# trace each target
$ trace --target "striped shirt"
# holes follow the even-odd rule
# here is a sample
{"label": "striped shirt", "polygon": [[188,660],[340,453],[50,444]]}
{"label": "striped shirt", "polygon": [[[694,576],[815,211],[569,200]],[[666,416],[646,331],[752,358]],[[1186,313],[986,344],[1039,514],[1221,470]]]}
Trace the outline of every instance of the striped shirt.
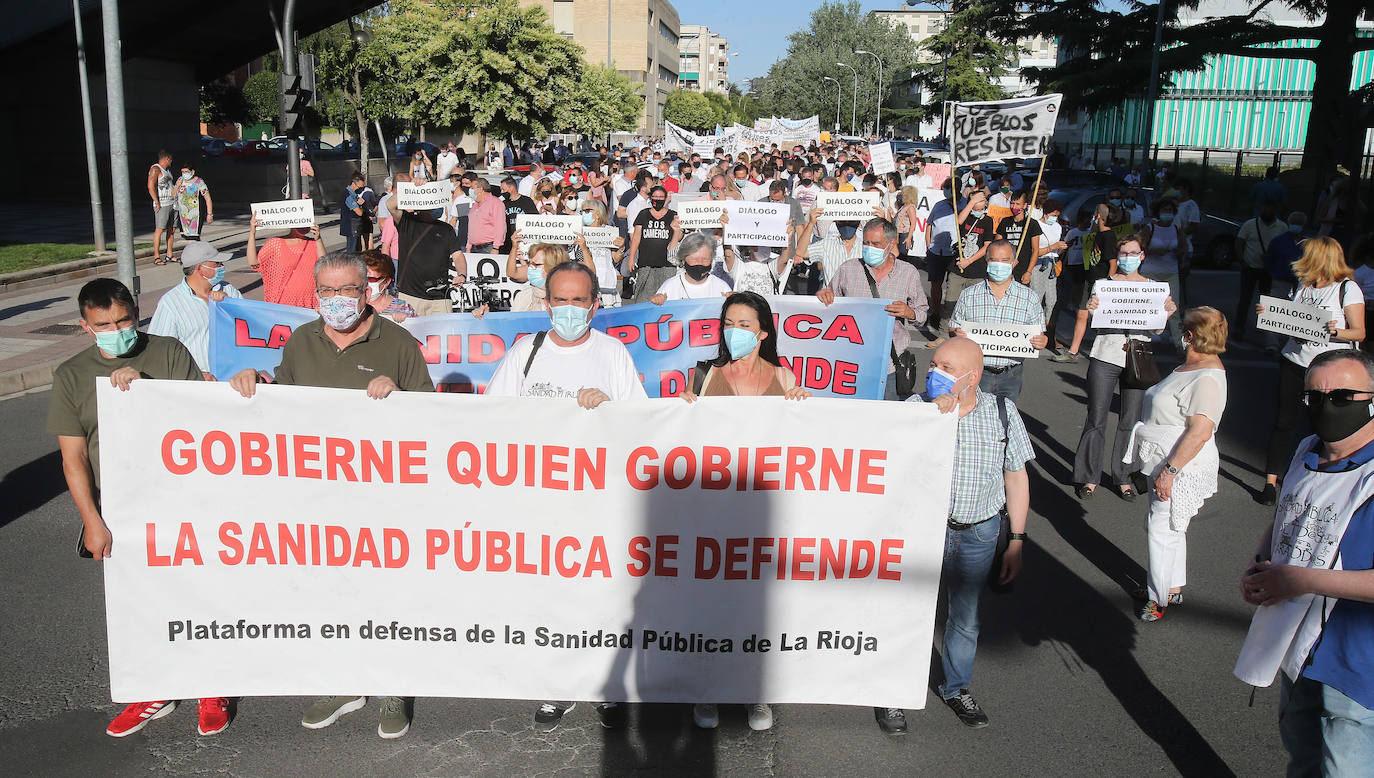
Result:
{"label": "striped shirt", "polygon": [[[880,280],[874,277],[880,299],[890,302],[897,301],[904,302],[914,310],[915,318],[910,320],[912,324],[921,325],[926,321],[929,307],[925,293],[921,286],[919,272],[910,264],[899,260],[894,262],[888,274]],[[850,259],[837,266],[832,266],[828,254],[826,261],[827,272],[831,274],[828,286],[836,296],[874,298],[862,259]],[[894,317],[893,347],[899,355],[909,347],[910,339],[905,320]],[[893,369],[889,361],[889,373]]]}
{"label": "striped shirt", "polygon": [[[160,298],[147,331],[152,334],[176,338],[188,349],[201,371],[209,372],[209,304],[195,295],[187,283],[183,282],[168,291]],[[228,297],[242,298],[240,291],[227,282],[222,282],[213,289],[225,292]]]}
{"label": "striped shirt", "polygon": [[[949,520],[959,524],[973,524],[991,518],[1006,505],[1005,471],[1022,471],[1028,461],[1034,460],[1034,452],[1023,422],[1013,402],[1006,400],[1007,420],[1005,431],[998,410],[998,396],[979,391],[974,409],[958,421],[950,499]],[[917,393],[907,402],[924,402],[928,399]]]}
{"label": "striped shirt", "polygon": [[[951,330],[962,329],[965,322],[1034,325],[1044,328],[1044,311],[1036,296],[1027,286],[1013,281],[1000,300],[991,291],[988,282],[984,281],[962,290],[949,324]],[[1007,367],[1023,362],[1018,358],[996,357],[984,357],[984,367]]]}

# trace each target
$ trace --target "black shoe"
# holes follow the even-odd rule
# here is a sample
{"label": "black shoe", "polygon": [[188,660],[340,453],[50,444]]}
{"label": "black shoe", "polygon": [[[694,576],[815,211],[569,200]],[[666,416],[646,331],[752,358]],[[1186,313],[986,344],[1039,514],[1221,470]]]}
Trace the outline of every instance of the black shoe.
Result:
{"label": "black shoe", "polygon": [[626,705],[622,703],[607,702],[595,705],[602,727],[608,729],[623,729],[626,723],[628,710]]}
{"label": "black shoe", "polygon": [[962,690],[954,697],[944,700],[945,704],[951,708],[963,724],[972,728],[979,728],[986,727],[989,723],[988,718],[976,701],[966,690]]}
{"label": "black shoe", "polygon": [[882,731],[888,734],[900,735],[907,733],[907,725],[903,708],[886,708],[874,707],[875,718]]}
{"label": "black shoe", "polygon": [[1081,484],[1075,487],[1075,493],[1079,500],[1083,500],[1091,498],[1095,491],[1095,487],[1087,484]]}
{"label": "black shoe", "polygon": [[1266,483],[1257,499],[1261,505],[1272,506],[1276,504],[1277,496],[1277,490],[1275,484]]}
{"label": "black shoe", "polygon": [[1123,485],[1118,487],[1118,493],[1121,498],[1128,502],[1132,502],[1139,496],[1138,493],[1133,485]]}
{"label": "black shoe", "polygon": [[536,712],[534,718],[537,728],[546,731],[556,728],[564,715],[575,707],[576,702],[543,702]]}

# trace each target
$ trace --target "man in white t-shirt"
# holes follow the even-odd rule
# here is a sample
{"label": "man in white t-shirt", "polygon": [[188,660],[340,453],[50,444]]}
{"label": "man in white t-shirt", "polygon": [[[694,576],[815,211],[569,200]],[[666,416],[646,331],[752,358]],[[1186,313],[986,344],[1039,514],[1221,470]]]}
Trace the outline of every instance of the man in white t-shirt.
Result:
{"label": "man in white t-shirt", "polygon": [[438,173],[437,180],[447,180],[449,176],[458,164],[459,160],[458,156],[454,151],[454,146],[451,144],[446,144],[443,150],[438,155],[436,161]]}
{"label": "man in white t-shirt", "polygon": [[920,190],[933,188],[932,180],[929,174],[925,172],[925,165],[923,157],[917,155],[907,169],[907,174],[903,181],[903,187],[913,187]]}
{"label": "man in white t-shirt", "polygon": [[714,238],[702,232],[691,232],[679,242],[677,255],[683,267],[676,275],[665,280],[650,301],[658,305],[670,300],[714,298],[718,299],[731,293],[731,287],[723,278],[712,274],[717,244]]}
{"label": "man in white t-shirt", "polygon": [[618,203],[623,195],[632,188],[635,188],[635,181],[638,171],[638,166],[631,162],[626,162],[622,164],[619,174],[612,178],[612,188],[614,200]]}
{"label": "man in white t-shirt", "polygon": [[1277,217],[1275,203],[1267,202],[1261,208],[1260,215],[1241,224],[1235,242],[1235,252],[1241,258],[1240,275],[1240,293],[1231,332],[1238,341],[1244,338],[1250,316],[1252,298],[1256,290],[1262,295],[1271,295],[1273,275],[1265,262],[1269,244],[1276,238],[1288,232],[1288,225]]}
{"label": "man in white t-shirt", "polygon": [[543,166],[538,162],[532,162],[526,176],[520,179],[517,188],[518,193],[523,196],[531,197],[535,186],[545,177],[545,172]]}

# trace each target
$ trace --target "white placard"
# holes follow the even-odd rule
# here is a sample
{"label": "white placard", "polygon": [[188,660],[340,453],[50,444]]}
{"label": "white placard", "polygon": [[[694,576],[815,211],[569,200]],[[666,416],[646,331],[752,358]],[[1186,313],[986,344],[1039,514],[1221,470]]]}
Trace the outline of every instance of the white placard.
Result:
{"label": "white placard", "polygon": [[681,203],[678,213],[680,223],[683,229],[718,229],[723,226],[720,217],[728,201],[698,200]]}
{"label": "white placard", "polygon": [[552,215],[518,214],[516,224],[516,230],[521,233],[522,242],[526,245],[533,245],[539,243],[548,243],[564,245],[570,245],[574,243],[577,235],[583,231],[580,217],[571,215]]}
{"label": "white placard", "polygon": [[718,138],[712,137],[704,140],[696,140],[692,145],[692,153],[697,154],[704,159],[712,159],[716,148],[724,148],[726,145],[724,138]]}
{"label": "white placard", "polygon": [[1043,327],[1032,325],[972,322],[964,322],[962,328],[969,338],[979,343],[984,357],[1039,358],[1039,350],[1030,344],[1030,339],[1043,332]]}
{"label": "white placard", "polygon": [[949,122],[951,164],[958,166],[1016,158],[1047,157],[1062,96],[1054,95],[998,101],[950,103]]}
{"label": "white placard", "polygon": [[817,206],[823,208],[823,218],[838,221],[858,220],[865,221],[874,218],[874,209],[880,206],[880,195],[875,192],[820,192],[817,197]]}
{"label": "white placard", "polygon": [[402,210],[428,210],[436,208],[447,208],[452,201],[452,183],[448,181],[436,181],[419,186],[409,182],[397,182],[395,189],[397,200],[397,207]]}
{"label": "white placard", "polygon": [[790,205],[783,203],[772,203],[737,201],[727,201],[728,222],[725,226],[723,237],[725,243],[731,245],[781,247],[789,246],[788,225]]}
{"label": "white placard", "polygon": [[916,214],[911,230],[911,242],[910,255],[915,256],[926,256],[928,247],[926,237],[927,226],[932,208],[944,198],[941,191],[937,189],[919,189],[917,201],[915,204]]}
{"label": "white placard", "polygon": [[1326,323],[1336,318],[1330,311],[1322,307],[1298,303],[1281,298],[1261,295],[1258,302],[1265,308],[1257,317],[1257,329],[1273,332],[1316,343],[1328,343],[1331,335],[1325,327]]}
{"label": "white placard", "polygon": [[880,176],[896,171],[893,150],[891,142],[869,144],[870,165],[874,173]]}
{"label": "white placard", "polygon": [[359,390],[263,385],[247,400],[225,383],[142,380],[123,393],[104,380],[97,389],[104,483],[102,512],[119,551],[104,562],[111,694],[118,701],[204,697],[339,694],[687,703],[811,703],[920,708],[925,704],[957,421],[929,404],[705,397],[693,404],[664,400],[615,400],[587,413],[572,400],[397,391],[380,401]]}
{"label": "white placard", "polygon": [[670,194],[669,203],[669,208],[678,213],[681,218],[682,213],[682,206],[687,203],[702,201],[709,199],[708,193],[697,191],[684,191],[682,192]]}
{"label": "white placard", "polygon": [[1163,328],[1168,317],[1164,309],[1165,303],[1169,295],[1169,285],[1164,283],[1117,282],[1100,280],[1093,285],[1093,293],[1098,299],[1098,308],[1093,312],[1092,327],[1132,330],[1158,330]]}
{"label": "white placard", "polygon": [[315,225],[315,221],[312,200],[285,200],[250,204],[251,214],[258,220],[258,229],[278,229],[307,228]]}
{"label": "white placard", "polygon": [[600,248],[614,248],[616,240],[621,237],[619,229],[613,226],[598,227],[594,226],[582,226],[582,234],[589,249]]}

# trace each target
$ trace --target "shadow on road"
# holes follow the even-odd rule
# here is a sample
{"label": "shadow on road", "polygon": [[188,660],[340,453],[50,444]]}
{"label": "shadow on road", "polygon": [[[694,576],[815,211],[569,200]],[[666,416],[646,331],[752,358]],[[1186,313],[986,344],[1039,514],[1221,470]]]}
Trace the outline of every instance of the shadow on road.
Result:
{"label": "shadow on road", "polygon": [[0,528],[24,516],[68,489],[62,471],[60,452],[52,451],[9,472],[0,483]]}

